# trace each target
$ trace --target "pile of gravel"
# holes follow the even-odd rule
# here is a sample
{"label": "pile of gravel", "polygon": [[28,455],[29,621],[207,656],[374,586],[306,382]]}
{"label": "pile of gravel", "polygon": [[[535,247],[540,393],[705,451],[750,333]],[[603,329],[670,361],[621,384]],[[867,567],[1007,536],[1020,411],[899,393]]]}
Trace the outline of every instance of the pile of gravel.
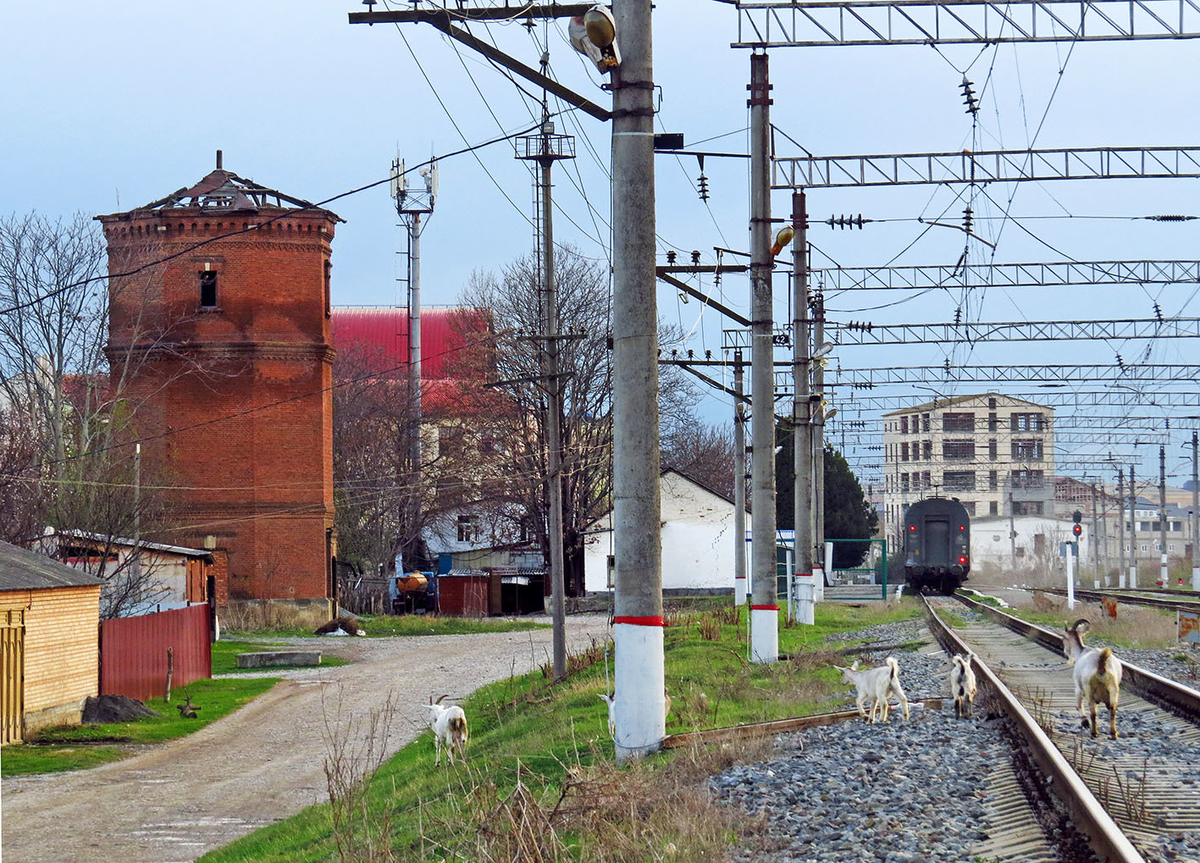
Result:
{"label": "pile of gravel", "polygon": [[880,624],[854,631],[833,633],[826,637],[826,642],[864,641],[876,644],[899,644],[930,637],[924,622],[915,618],[892,623]]}
{"label": "pile of gravel", "polygon": [[913,706],[911,721],[904,721],[897,712],[887,724],[843,723],[780,736],[776,744],[777,756],[762,764],[735,767],[709,780],[710,789],[720,799],[743,808],[751,814],[766,813],[768,835],[784,849],[770,854],[734,849],[730,854],[733,861],[868,861],[872,863],[916,863],[921,860],[960,863],[973,859],[971,850],[987,837],[983,831],[987,778],[991,765],[1009,757],[1009,750],[1000,733],[1000,722],[982,719],[955,720],[952,711],[936,711]]}

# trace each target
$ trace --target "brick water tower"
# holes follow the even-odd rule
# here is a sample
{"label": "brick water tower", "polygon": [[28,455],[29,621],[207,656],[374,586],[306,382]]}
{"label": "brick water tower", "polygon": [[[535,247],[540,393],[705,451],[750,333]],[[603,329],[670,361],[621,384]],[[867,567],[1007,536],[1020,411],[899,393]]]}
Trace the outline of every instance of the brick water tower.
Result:
{"label": "brick water tower", "polygon": [[215,169],[196,184],[129,212],[100,216],[109,249],[110,328],[107,349],[114,392],[128,408],[136,438],[142,441],[142,468],[167,486],[165,532],[154,539],[227,552],[227,571],[212,587],[218,605],[292,606],[313,619],[329,617],[336,584],[332,457],[331,243],[338,218],[334,213],[225,171],[219,150]]}

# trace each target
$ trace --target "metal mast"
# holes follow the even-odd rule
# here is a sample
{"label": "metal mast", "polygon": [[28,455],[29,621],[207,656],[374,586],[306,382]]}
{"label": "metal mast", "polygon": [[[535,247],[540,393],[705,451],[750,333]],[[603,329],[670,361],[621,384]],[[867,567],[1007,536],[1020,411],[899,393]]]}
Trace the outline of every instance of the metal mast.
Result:
{"label": "metal mast", "polygon": [[789,617],[806,624],[814,623],[814,559],[815,517],[813,460],[814,446],[810,393],[809,322],[809,287],[807,267],[807,210],[804,190],[798,190],[792,194],[793,260],[793,314],[792,329],[793,351],[792,368],[793,394],[792,431],[794,463],[794,572],[796,576],[797,595],[794,608],[789,610]]}
{"label": "metal mast", "polygon": [[735,545],[734,554],[735,576],[735,605],[740,606],[746,604],[746,475],[745,408],[743,396],[743,355],[741,350],[735,350],[734,357],[733,386],[735,395],[734,406],[734,505]]}
{"label": "metal mast", "polygon": [[1126,569],[1124,529],[1124,469],[1119,467],[1118,472],[1117,501],[1118,505],[1116,514],[1118,521],[1119,560],[1118,573],[1118,586],[1124,586]]}
{"label": "metal mast", "polygon": [[1170,587],[1169,579],[1166,537],[1166,527],[1167,507],[1166,500],[1165,447],[1160,446],[1159,460],[1160,464],[1160,476],[1159,480],[1160,502],[1159,522],[1160,530],[1160,579],[1162,587]]}
{"label": "metal mast", "polygon": [[1128,588],[1137,588],[1138,567],[1136,537],[1137,526],[1136,517],[1136,493],[1135,466],[1131,463],[1130,470],[1129,505],[1130,509],[1130,543],[1131,553]]}
{"label": "metal mast", "polygon": [[541,352],[541,371],[547,402],[545,422],[547,458],[548,541],[551,567],[551,610],[553,625],[553,657],[554,679],[560,681],[566,678],[565,602],[565,572],[563,542],[563,519],[561,431],[562,409],[559,346],[558,302],[554,273],[553,217],[551,171],[556,160],[574,158],[573,137],[555,134],[547,103],[544,97],[541,135],[519,137],[516,142],[518,159],[535,161],[541,166],[538,186],[540,202],[540,267],[542,299],[543,348]]}
{"label": "metal mast", "polygon": [[1200,590],[1200,546],[1197,529],[1200,524],[1200,482],[1200,462],[1198,458],[1200,447],[1197,431],[1193,431],[1192,440],[1192,510],[1191,514],[1192,552],[1192,573],[1191,586],[1192,590]]}

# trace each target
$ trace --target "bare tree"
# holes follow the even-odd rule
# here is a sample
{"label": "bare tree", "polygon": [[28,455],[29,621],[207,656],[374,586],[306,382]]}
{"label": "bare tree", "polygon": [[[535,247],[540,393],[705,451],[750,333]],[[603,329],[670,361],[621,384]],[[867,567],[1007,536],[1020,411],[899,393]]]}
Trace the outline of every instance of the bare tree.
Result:
{"label": "bare tree", "polygon": [[732,429],[726,425],[710,425],[693,417],[693,421],[680,424],[663,438],[662,463],[664,468],[673,468],[732,500],[734,492],[734,438]]}

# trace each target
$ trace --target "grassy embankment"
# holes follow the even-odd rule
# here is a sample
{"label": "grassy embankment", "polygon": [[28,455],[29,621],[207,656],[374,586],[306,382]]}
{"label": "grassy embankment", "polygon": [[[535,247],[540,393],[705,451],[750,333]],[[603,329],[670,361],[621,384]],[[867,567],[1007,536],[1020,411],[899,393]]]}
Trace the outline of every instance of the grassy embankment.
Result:
{"label": "grassy embankment", "polygon": [[[356,618],[369,637],[396,637],[467,634],[522,631],[547,628],[548,624],[521,619],[493,618],[472,619],[433,615],[406,615],[398,616],[382,615],[373,617],[363,616]],[[231,639],[252,636],[285,637],[314,637],[313,629],[284,626],[259,628],[251,631],[230,628],[224,631]]]}
{"label": "grassy embankment", "polygon": [[[735,821],[731,812],[711,806],[700,791],[703,779],[749,752],[762,752],[763,743],[657,754],[630,769],[613,766],[605,705],[597,698],[607,687],[604,645],[574,657],[576,668],[565,683],[552,685],[538,672],[483,687],[463,702],[471,727],[468,764],[434,770],[432,737],[427,731],[389,760],[365,742],[332,744],[325,761],[335,785],[334,804],[317,805],[202,858],[207,863],[242,861],[413,860],[534,860],[623,861],[711,859],[736,838],[753,832],[753,825]],[[894,607],[818,605],[815,627],[780,627],[780,650],[792,659],[765,667],[746,662],[745,611],[674,615],[665,631],[667,687],[673,700],[667,733],[789,717],[833,709],[849,699],[831,662],[846,663],[822,643],[827,635],[920,615],[919,603],[907,599]]]}
{"label": "grassy embankment", "polygon": [[1174,611],[1119,603],[1115,620],[1109,617],[1098,603],[1077,601],[1075,611],[1067,611],[1065,597],[1041,593],[1036,605],[1017,605],[999,610],[1056,632],[1062,632],[1066,626],[1081,618],[1089,620],[1089,628],[1085,636],[1086,643],[1138,649],[1170,649],[1177,646],[1177,627]]}

